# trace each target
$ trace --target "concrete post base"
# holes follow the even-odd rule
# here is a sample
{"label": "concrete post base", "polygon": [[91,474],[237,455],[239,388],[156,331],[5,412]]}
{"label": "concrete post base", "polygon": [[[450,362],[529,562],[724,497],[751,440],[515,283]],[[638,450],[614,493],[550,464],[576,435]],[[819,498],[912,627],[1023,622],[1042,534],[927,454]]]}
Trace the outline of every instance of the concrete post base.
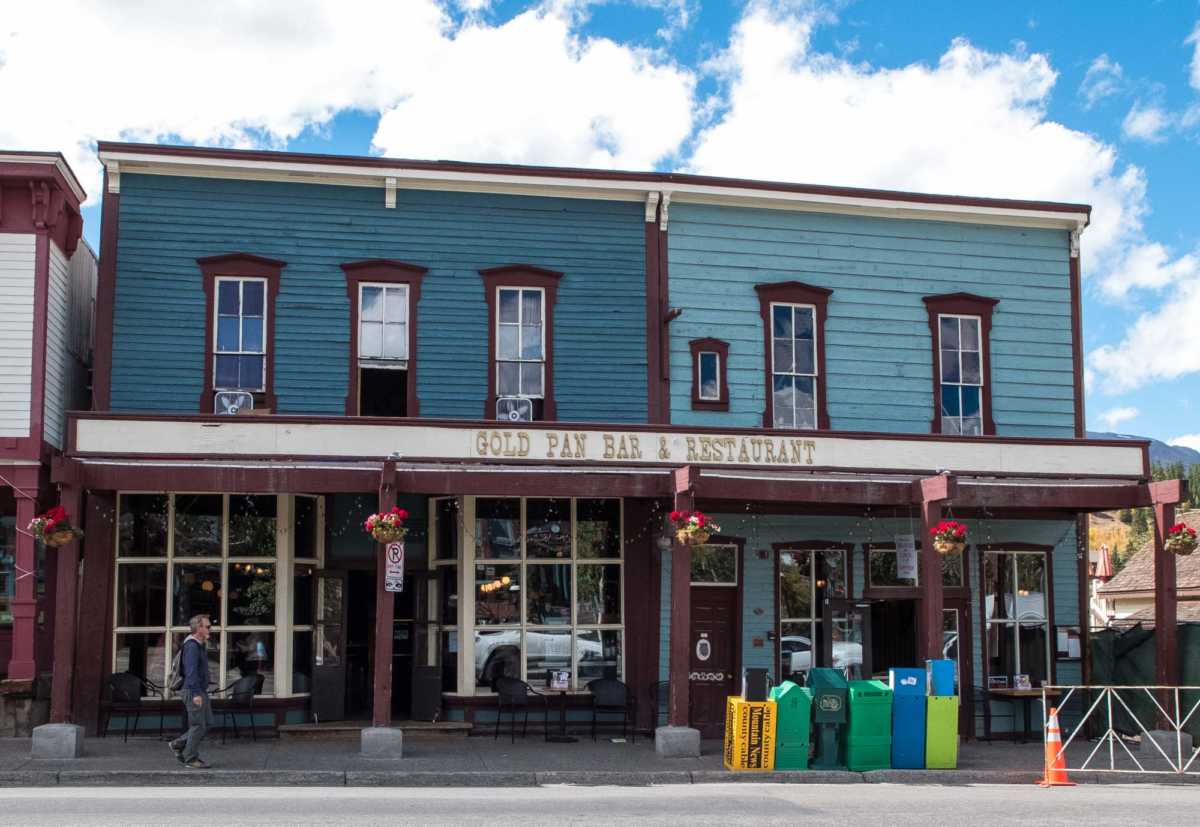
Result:
{"label": "concrete post base", "polygon": [[[1173,761],[1177,755],[1180,741],[1182,745],[1182,753],[1185,760],[1193,753],[1193,736],[1186,732],[1179,733],[1178,740],[1175,730],[1149,730],[1149,740],[1143,735],[1139,749],[1140,756],[1161,759],[1164,752]],[[1162,752],[1151,743],[1151,739],[1157,743]]]}
{"label": "concrete post base", "polygon": [[70,724],[44,724],[33,729],[31,756],[36,759],[79,759],[83,753],[84,730],[81,726]]}
{"label": "concrete post base", "polygon": [[403,739],[402,731],[398,728],[386,727],[370,727],[362,730],[361,739],[361,756],[371,758],[382,758],[397,759],[402,757]]}
{"label": "concrete post base", "polygon": [[664,758],[700,758],[700,735],[699,730],[687,727],[669,726],[663,726],[655,729],[655,749],[658,756]]}

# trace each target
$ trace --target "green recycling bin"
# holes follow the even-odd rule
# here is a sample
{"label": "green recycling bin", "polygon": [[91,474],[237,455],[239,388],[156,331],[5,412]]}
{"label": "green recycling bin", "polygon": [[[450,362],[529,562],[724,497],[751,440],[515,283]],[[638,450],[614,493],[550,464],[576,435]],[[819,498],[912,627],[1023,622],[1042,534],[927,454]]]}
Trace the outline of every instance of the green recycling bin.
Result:
{"label": "green recycling bin", "polygon": [[927,696],[926,740],[926,768],[935,769],[953,769],[957,767],[958,740],[959,696]]}
{"label": "green recycling bin", "polygon": [[776,703],[776,718],[775,769],[807,769],[809,756],[812,701],[811,691],[790,681],[786,681],[770,690],[768,699]]}
{"label": "green recycling bin", "polygon": [[892,703],[892,689],[882,682],[874,680],[856,680],[848,683],[848,725],[845,730],[844,751],[847,770],[864,771],[890,768],[891,757]]}
{"label": "green recycling bin", "polygon": [[809,674],[808,683],[813,695],[814,720],[817,726],[817,748],[813,769],[842,769],[843,765],[840,750],[841,732],[847,721],[847,681],[841,670],[832,668],[812,668]]}

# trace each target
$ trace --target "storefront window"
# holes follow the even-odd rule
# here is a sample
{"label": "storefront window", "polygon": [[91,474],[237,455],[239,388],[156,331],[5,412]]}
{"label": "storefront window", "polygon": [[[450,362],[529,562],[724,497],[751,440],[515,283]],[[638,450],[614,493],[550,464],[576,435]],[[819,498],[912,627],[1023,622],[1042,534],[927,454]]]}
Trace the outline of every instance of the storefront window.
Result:
{"label": "storefront window", "polygon": [[[214,629],[208,645],[211,683],[223,687],[248,675],[262,676],[261,695],[276,695],[276,603],[281,593],[292,593],[292,627],[285,641],[292,651],[283,653],[282,663],[290,663],[306,687],[311,673],[313,563],[293,567],[283,592],[276,580],[279,565],[276,495],[121,494],[118,506],[118,548],[113,667],[116,672],[132,671],[160,686],[165,683],[173,653],[188,633],[187,622],[196,614],[208,614]],[[319,542],[315,516],[306,505],[296,510],[307,521],[304,532]],[[317,547],[298,537],[296,543],[309,556],[317,553]]]}
{"label": "storefront window", "polygon": [[[475,499],[474,644],[475,686],[485,688],[501,675],[520,677],[535,686],[545,686],[548,669],[570,672],[574,689],[598,677],[620,678],[623,673],[622,620],[621,508],[619,500],[531,498]],[[452,654],[457,658],[457,633],[443,630],[442,653],[444,671]],[[443,599],[458,595],[443,578],[438,578]]]}
{"label": "storefront window", "polygon": [[[898,575],[897,553],[893,548],[874,548],[868,549],[868,584],[870,588],[916,588],[919,584],[919,577],[903,578]],[[964,586],[963,565],[963,554],[959,553],[939,555],[944,588],[960,588]],[[918,554],[923,552],[918,544]]]}
{"label": "storefront window", "polygon": [[1050,678],[1046,553],[1039,552],[985,552],[982,588],[987,629],[988,677],[1006,677],[1010,687],[1015,685],[1017,675],[1028,675],[1032,686],[1037,687]]}
{"label": "storefront window", "polygon": [[825,634],[822,620],[823,602],[826,597],[846,598],[848,593],[847,551],[840,549],[808,550],[786,550],[779,551],[779,674],[784,678],[805,681],[809,670],[814,666],[822,665],[820,656]]}
{"label": "storefront window", "polygon": [[14,596],[15,586],[14,570],[16,537],[15,522],[15,517],[11,516],[0,517],[0,626],[8,626],[12,624],[11,603]]}

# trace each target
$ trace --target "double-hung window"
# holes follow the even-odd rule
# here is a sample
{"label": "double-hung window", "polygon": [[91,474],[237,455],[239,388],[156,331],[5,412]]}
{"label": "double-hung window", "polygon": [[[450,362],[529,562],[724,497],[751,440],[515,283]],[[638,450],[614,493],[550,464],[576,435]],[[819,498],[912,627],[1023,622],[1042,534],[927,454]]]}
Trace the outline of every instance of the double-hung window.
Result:
{"label": "double-hung window", "polygon": [[764,427],[786,429],[828,429],[830,425],[826,401],[824,327],[831,290],[796,282],[756,284],[764,328],[766,379],[766,402],[763,421]]}
{"label": "double-hung window", "polygon": [[982,412],[983,374],[982,370],[981,323],[980,317],[943,314],[939,317],[939,343],[941,386],[941,417],[943,433],[977,436],[983,433]]}
{"label": "double-hung window", "polygon": [[416,309],[425,268],[399,261],[375,259],[341,265],[346,277],[350,305],[351,347],[346,414],[385,417],[414,417],[419,415],[416,387]]}
{"label": "double-hung window", "polygon": [[544,391],[545,361],[545,328],[543,323],[545,294],[541,288],[519,288],[499,287],[497,299],[497,396],[525,396],[531,399],[542,399]]}
{"label": "double-hung window", "polygon": [[811,429],[817,426],[817,377],[815,323],[815,308],[811,306],[779,303],[771,303],[772,332],[771,369],[774,419],[772,427]]}
{"label": "double-hung window", "polygon": [[266,391],[266,361],[267,283],[265,279],[251,278],[216,278],[217,292],[214,351],[214,385],[217,390],[240,390],[261,393]]}

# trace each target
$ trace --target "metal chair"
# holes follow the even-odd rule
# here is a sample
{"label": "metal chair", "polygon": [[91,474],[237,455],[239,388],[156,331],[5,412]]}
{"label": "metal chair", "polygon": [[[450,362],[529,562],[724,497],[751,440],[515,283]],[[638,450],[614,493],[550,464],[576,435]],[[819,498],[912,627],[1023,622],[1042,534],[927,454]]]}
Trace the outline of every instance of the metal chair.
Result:
{"label": "metal chair", "polygon": [[[101,730],[101,737],[107,737],[111,724],[111,719],[114,713],[122,714],[124,720],[123,741],[127,742],[131,729],[136,734],[143,706],[144,697],[151,695],[162,697],[162,690],[154,684],[136,673],[128,672],[111,674],[107,683],[109,699],[104,725]],[[159,724],[159,738],[163,733],[163,721],[160,713]],[[132,728],[129,722],[132,715]]]}
{"label": "metal chair", "polygon": [[669,712],[669,681],[660,681],[650,684],[649,691],[653,711],[652,722],[654,727],[658,726],[661,718],[663,726],[667,723]]}
{"label": "metal chair", "polygon": [[587,688],[592,695],[592,717],[591,728],[593,741],[596,741],[597,723],[599,714],[622,714],[621,735],[625,738],[626,730],[630,730],[630,743],[636,740],[635,715],[635,700],[627,685],[621,681],[610,678],[602,678],[589,681]]}
{"label": "metal chair", "polygon": [[531,703],[540,703],[542,707],[544,728],[548,737],[548,720],[549,710],[546,696],[532,688],[529,684],[516,678],[500,676],[493,680],[492,686],[497,698],[497,709],[494,739],[498,739],[503,713],[507,709],[511,718],[510,739],[515,744],[515,723],[518,711],[524,711],[522,738],[526,736]]}
{"label": "metal chair", "polygon": [[224,744],[228,727],[227,722],[231,723],[235,738],[241,738],[236,719],[239,712],[244,712],[249,715],[252,740],[257,741],[254,708],[255,697],[262,691],[265,680],[265,675],[257,673],[243,676],[225,688],[213,693],[213,695],[225,695],[220,705],[216,710],[222,717],[222,744]]}

